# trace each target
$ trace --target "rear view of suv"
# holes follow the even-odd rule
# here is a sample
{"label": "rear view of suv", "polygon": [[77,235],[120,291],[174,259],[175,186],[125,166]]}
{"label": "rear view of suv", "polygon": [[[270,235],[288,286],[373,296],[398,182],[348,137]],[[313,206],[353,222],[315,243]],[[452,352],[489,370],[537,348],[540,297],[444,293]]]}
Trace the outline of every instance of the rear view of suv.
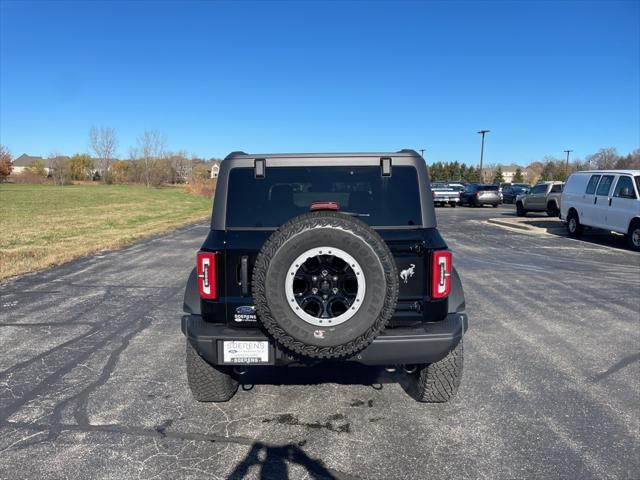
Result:
{"label": "rear view of suv", "polygon": [[401,383],[416,400],[428,402],[447,402],[457,392],[463,369],[462,337],[468,324],[462,287],[446,244],[438,232],[426,165],[417,152],[407,150],[394,153],[352,154],[292,154],[268,155],[230,154],[221,164],[210,231],[197,256],[197,264],[186,285],[182,330],[187,338],[187,376],[192,393],[199,401],[226,401],[236,393],[241,374],[252,368],[259,374],[262,366],[313,366],[323,364],[339,366],[344,362],[396,367],[402,374]]}
{"label": "rear view of suv", "polygon": [[604,170],[602,171],[586,171],[573,173],[567,181],[561,199],[561,212],[560,217],[566,222],[569,235],[575,237],[582,235],[584,227],[596,228],[626,234],[629,247],[634,250],[640,251],[640,170]]}

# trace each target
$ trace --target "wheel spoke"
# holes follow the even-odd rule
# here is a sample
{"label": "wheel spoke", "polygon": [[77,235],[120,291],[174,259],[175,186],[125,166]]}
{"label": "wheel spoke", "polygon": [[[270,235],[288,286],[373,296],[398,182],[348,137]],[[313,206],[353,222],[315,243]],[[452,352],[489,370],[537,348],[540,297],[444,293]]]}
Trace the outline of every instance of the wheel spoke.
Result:
{"label": "wheel spoke", "polygon": [[359,280],[350,263],[354,263],[352,257],[348,262],[338,256],[327,253],[332,250],[327,247],[326,253],[320,251],[315,255],[309,257],[300,264],[296,264],[293,270],[292,289],[293,296],[292,300],[307,314],[315,318],[329,320],[341,316],[351,308],[355,302],[359,289]]}

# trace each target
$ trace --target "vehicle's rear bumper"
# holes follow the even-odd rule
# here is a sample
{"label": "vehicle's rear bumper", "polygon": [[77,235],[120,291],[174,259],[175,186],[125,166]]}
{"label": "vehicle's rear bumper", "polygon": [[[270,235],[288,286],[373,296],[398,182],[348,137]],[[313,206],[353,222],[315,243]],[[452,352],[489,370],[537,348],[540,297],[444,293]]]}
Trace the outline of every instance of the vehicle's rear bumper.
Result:
{"label": "vehicle's rear bumper", "polygon": [[496,205],[501,203],[501,200],[498,198],[476,198],[474,202],[477,205]]}
{"label": "vehicle's rear bumper", "polygon": [[[468,328],[468,317],[466,312],[451,313],[443,321],[425,323],[417,327],[388,329],[375,339],[372,344],[357,354],[344,360],[356,362],[367,365],[402,365],[431,363],[441,360],[457,345]],[[250,341],[268,340],[270,345],[269,365],[280,365],[314,363],[311,359],[305,359],[280,350],[276,344],[259,329],[234,329],[224,325],[204,321],[200,315],[191,314],[182,316],[182,332],[201,355],[210,363],[216,365],[224,364],[222,353],[222,342],[235,340]]]}

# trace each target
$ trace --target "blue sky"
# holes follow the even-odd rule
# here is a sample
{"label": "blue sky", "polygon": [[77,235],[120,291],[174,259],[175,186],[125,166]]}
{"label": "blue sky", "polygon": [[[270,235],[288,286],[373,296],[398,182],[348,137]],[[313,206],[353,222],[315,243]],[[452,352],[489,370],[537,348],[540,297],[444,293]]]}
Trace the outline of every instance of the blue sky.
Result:
{"label": "blue sky", "polygon": [[396,150],[402,148],[425,148],[427,161],[456,160],[476,164],[479,156],[479,128],[492,129],[486,141],[486,163],[525,163],[572,148],[578,158],[610,145],[624,154],[640,146],[640,2],[356,2],[226,3],[202,2],[17,2],[0,0],[0,141],[16,155],[87,152],[90,126],[113,126],[119,135],[119,155],[126,157],[137,136],[146,130],[159,130],[167,135],[169,149],[219,158],[236,149],[251,152]]}

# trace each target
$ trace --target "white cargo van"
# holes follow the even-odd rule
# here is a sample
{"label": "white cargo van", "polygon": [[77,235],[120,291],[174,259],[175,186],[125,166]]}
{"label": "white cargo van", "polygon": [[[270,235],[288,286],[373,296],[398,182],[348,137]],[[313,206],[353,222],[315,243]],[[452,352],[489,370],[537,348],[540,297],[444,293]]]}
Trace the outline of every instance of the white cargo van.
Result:
{"label": "white cargo van", "polygon": [[597,228],[626,234],[629,246],[636,251],[640,250],[640,170],[603,170],[601,171],[585,171],[572,173],[567,181],[562,194],[560,218],[566,222],[569,235],[576,237],[582,233],[583,227]]}

